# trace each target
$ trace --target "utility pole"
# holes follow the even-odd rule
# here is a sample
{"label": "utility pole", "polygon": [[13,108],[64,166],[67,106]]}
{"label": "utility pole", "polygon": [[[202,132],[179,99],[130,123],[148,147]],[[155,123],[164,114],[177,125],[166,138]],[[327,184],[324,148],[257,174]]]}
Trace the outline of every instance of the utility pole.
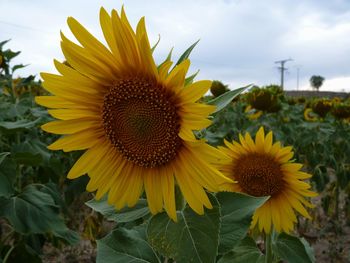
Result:
{"label": "utility pole", "polygon": [[275,61],[276,64],[281,64],[281,66],[277,68],[280,70],[281,74],[281,87],[283,91],[284,87],[284,72],[288,69],[286,68],[285,67],[285,63],[289,61],[291,61],[293,60],[289,58],[289,59],[282,60],[278,61]]}
{"label": "utility pole", "polygon": [[299,80],[300,66],[297,66],[297,90],[299,90]]}

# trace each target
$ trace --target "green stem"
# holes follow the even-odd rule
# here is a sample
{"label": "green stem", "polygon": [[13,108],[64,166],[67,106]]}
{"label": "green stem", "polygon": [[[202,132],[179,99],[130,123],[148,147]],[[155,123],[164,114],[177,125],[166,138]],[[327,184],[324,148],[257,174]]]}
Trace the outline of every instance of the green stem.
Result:
{"label": "green stem", "polygon": [[184,198],[182,193],[179,187],[176,184],[175,189],[175,193],[176,209],[178,211],[183,211],[185,209],[186,203],[185,198]]}
{"label": "green stem", "polygon": [[17,165],[16,170],[17,186],[18,191],[21,191],[22,187],[22,178],[21,169],[21,165],[19,165],[21,164]]}
{"label": "green stem", "polygon": [[336,191],[335,206],[335,216],[338,221],[339,219],[339,187],[338,182],[336,182],[335,191]]}
{"label": "green stem", "polygon": [[272,263],[273,256],[272,249],[272,237],[271,232],[270,234],[266,234],[265,237],[265,263]]}
{"label": "green stem", "polygon": [[3,260],[3,263],[6,263],[11,253],[15,247],[13,246],[11,246],[11,247],[7,252]]}

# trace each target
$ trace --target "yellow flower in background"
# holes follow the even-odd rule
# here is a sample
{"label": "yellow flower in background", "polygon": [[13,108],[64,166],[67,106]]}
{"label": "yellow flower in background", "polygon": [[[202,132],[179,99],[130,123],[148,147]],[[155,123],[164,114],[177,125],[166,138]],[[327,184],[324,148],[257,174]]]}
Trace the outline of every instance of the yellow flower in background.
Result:
{"label": "yellow flower in background", "polygon": [[262,116],[263,115],[263,111],[253,109],[249,104],[245,109],[244,112],[246,113],[246,117],[250,120],[256,120]]}
{"label": "yellow flower in background", "polygon": [[87,173],[90,179],[86,190],[96,192],[97,200],[108,193],[108,202],[118,209],[134,206],[145,189],[150,211],[155,214],[165,209],[170,217],[176,221],[176,213],[174,187],[177,182],[190,207],[199,214],[204,214],[204,206],[208,208],[212,207],[204,188],[215,193],[224,183],[232,182],[209,164],[228,157],[194,136],[192,130],[199,130],[211,124],[207,117],[216,107],[195,103],[210,89],[211,81],[199,81],[184,87],[185,78],[190,64],[189,60],[185,60],[170,71],[172,61],[167,61],[156,68],[145,27],[145,19],[141,18],[134,33],[122,8],[120,16],[115,9],[109,14],[101,7],[100,14],[100,23],[108,48],[103,45],[72,17],[68,18],[68,24],[73,34],[81,45],[77,45],[62,35],[61,47],[67,63],[54,62],[60,75],[42,73],[43,87],[54,95],[36,97],[37,103],[49,108],[49,113],[58,120],[43,125],[42,129],[48,132],[65,135],[47,147],[52,150],[63,150],[67,152],[77,150],[86,150],[69,172],[68,178],[74,179]]}
{"label": "yellow flower in background", "polygon": [[313,197],[317,195],[316,193],[311,191],[309,183],[302,181],[311,177],[311,175],[301,171],[302,164],[291,162],[293,156],[292,147],[282,147],[280,142],[273,143],[273,136],[271,131],[265,136],[264,129],[261,127],[256,135],[255,142],[247,132],[244,137],[240,135],[240,142],[224,142],[227,147],[218,147],[221,151],[230,157],[231,161],[226,164],[218,164],[219,168],[224,174],[237,182],[236,184],[231,184],[230,188],[226,188],[221,190],[240,192],[258,197],[265,196],[270,196],[267,202],[255,211],[251,227],[257,226],[261,232],[270,233],[273,226],[278,232],[283,231],[289,233],[293,228],[293,224],[297,222],[295,211],[299,212],[303,217],[311,218],[304,206],[313,207],[313,205],[304,198],[309,197]]}
{"label": "yellow flower in background", "polygon": [[304,111],[304,119],[311,122],[315,122],[319,120],[318,119],[316,115],[314,114],[313,113],[312,109],[310,108],[306,108]]}

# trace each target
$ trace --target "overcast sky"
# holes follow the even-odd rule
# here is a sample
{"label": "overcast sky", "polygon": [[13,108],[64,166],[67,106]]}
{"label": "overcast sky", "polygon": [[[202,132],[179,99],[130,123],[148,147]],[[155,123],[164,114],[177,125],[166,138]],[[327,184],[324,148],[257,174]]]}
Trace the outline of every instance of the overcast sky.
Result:
{"label": "overcast sky", "polygon": [[229,85],[231,89],[251,83],[262,85],[278,83],[280,76],[275,61],[292,57],[293,61],[286,63],[287,68],[285,89],[297,89],[297,68],[300,67],[300,89],[309,88],[309,77],[315,74],[324,76],[326,80],[321,90],[350,91],[350,0],[285,1],[264,0],[202,0],[198,1],[144,0],[106,1],[88,0],[62,0],[58,1],[30,0],[0,0],[0,40],[13,39],[6,47],[23,52],[15,62],[31,65],[17,73],[24,75],[29,73],[38,75],[41,71],[54,71],[52,60],[56,58],[62,60],[59,31],[61,30],[68,36],[72,36],[66,24],[66,17],[73,16],[95,35],[102,39],[98,15],[101,4],[108,10],[114,8],[120,10],[122,3],[134,28],[142,16],[146,16],[146,24],[151,42],[155,44],[160,34],[161,40],[155,53],[156,62],[161,62],[173,46],[176,59],[189,46],[197,40],[201,39],[191,56],[191,72],[201,69],[197,79],[218,79]]}

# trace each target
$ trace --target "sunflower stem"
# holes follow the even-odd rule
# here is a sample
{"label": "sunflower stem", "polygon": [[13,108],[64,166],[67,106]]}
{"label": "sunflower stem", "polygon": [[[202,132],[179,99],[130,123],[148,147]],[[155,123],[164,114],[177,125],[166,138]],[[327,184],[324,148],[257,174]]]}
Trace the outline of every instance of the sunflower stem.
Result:
{"label": "sunflower stem", "polygon": [[273,256],[272,247],[272,234],[270,233],[265,235],[265,263],[272,263]]}
{"label": "sunflower stem", "polygon": [[179,211],[183,211],[185,209],[186,205],[186,201],[179,187],[179,186],[176,185],[175,188],[175,194],[176,210]]}

